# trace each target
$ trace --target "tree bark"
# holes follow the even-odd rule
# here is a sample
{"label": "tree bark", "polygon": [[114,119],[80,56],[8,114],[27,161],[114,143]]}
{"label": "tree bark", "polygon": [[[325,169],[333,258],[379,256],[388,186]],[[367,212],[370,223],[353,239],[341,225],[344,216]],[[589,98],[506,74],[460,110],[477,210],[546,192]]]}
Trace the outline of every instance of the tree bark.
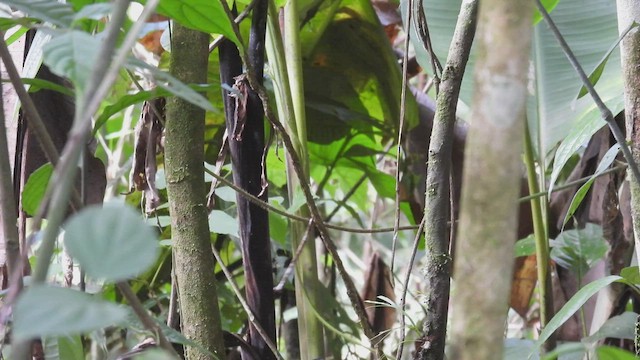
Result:
{"label": "tree bark", "polygon": [[452,259],[449,253],[449,235],[447,228],[450,212],[450,183],[452,152],[457,104],[460,88],[475,32],[478,2],[474,0],[468,0],[463,2],[440,85],[435,116],[430,140],[425,201],[425,237],[427,253],[423,272],[426,278],[426,316],[424,326],[424,337],[428,344],[421,353],[421,359],[442,359],[444,355],[448,314],[451,268]]}
{"label": "tree bark", "polygon": [[[640,163],[640,31],[637,27],[629,32],[620,44],[624,86],[626,136],[630,143],[633,160],[636,164]],[[619,32],[622,32],[634,22],[640,23],[640,0],[617,0]],[[636,249],[640,249],[640,184],[629,171],[631,198],[631,211]],[[640,252],[636,252],[640,259]]]}
{"label": "tree bark", "polygon": [[532,28],[533,3],[525,0],[488,0],[481,3],[478,22],[479,56],[475,74],[476,85],[471,124],[465,158],[460,227],[455,260],[456,292],[452,305],[453,309],[451,359],[494,359],[503,351],[503,338],[514,262],[513,245],[517,239],[517,219],[521,172],[520,156],[524,125],[529,57]]}
{"label": "tree bark", "polygon": [[[204,123],[205,111],[180,98],[174,97],[168,100],[165,136],[165,171],[167,179],[167,188],[170,208],[175,269],[178,286],[181,326],[184,335],[219,358],[224,358],[225,352],[221,327],[214,273],[214,258],[211,251],[210,236],[208,226],[204,177]],[[207,79],[208,49],[209,35],[188,29],[176,23],[173,28],[170,71],[173,76],[186,83],[205,83]],[[212,357],[195,347],[187,346],[185,351],[187,359],[209,359]]]}

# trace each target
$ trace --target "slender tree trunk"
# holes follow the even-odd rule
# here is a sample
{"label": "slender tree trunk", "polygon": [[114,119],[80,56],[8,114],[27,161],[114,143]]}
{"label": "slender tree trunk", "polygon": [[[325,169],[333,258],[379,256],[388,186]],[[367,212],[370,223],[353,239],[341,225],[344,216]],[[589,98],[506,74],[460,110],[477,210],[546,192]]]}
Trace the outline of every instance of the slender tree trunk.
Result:
{"label": "slender tree trunk", "polygon": [[[640,31],[637,27],[630,31],[620,44],[624,83],[625,117],[627,139],[631,141],[630,145],[633,159],[636,164],[640,163]],[[618,24],[620,33],[634,22],[640,23],[640,0],[618,0]],[[629,173],[631,196],[631,210],[636,248],[640,250],[640,183]],[[640,252],[636,251],[640,259]]]}
{"label": "slender tree trunk", "polygon": [[455,260],[456,292],[452,305],[453,309],[451,359],[494,359],[502,355],[504,331],[514,262],[513,245],[517,238],[517,219],[521,174],[520,154],[524,128],[524,119],[527,90],[527,79],[532,26],[533,2],[524,0],[486,0],[481,3],[478,22],[479,56],[475,74],[475,96],[470,130],[466,150],[462,196],[460,228]]}
{"label": "slender tree trunk", "polygon": [[[208,226],[204,177],[204,123],[205,111],[179,98],[175,97],[168,100],[167,109],[165,148],[165,168],[172,226],[173,252],[175,259],[175,270],[178,286],[181,326],[184,335],[218,357],[223,359],[225,353],[220,320],[214,274],[214,258],[211,251],[210,236]],[[208,35],[175,24],[173,28],[170,72],[177,78],[186,83],[205,83],[207,79],[208,49]],[[210,359],[211,357],[195,347],[186,346],[186,359]]]}
{"label": "slender tree trunk", "polygon": [[[275,342],[275,317],[271,249],[268,216],[267,212],[244,197],[238,194],[237,201],[245,279],[246,299],[258,322]],[[265,149],[264,119],[261,101],[255,92],[245,83],[247,100],[245,118],[240,120],[241,113],[236,106],[237,98],[230,97],[227,91],[223,89],[227,131],[235,184],[264,201],[268,200],[266,185],[266,164],[262,161]],[[264,43],[268,0],[258,0],[254,8],[250,38],[249,59],[260,81],[262,80],[262,70],[264,66]],[[219,46],[221,82],[230,86],[234,85],[234,78],[242,74],[242,61],[236,47],[231,41],[226,40]],[[249,342],[263,360],[276,359],[253,325],[249,325]],[[251,359],[250,355],[243,352],[243,359]],[[239,122],[244,123],[240,130]]]}
{"label": "slender tree trunk", "polygon": [[428,251],[424,268],[424,273],[427,280],[426,297],[426,315],[424,329],[425,345],[421,354],[421,359],[442,359],[444,354],[448,313],[451,267],[451,257],[449,253],[449,235],[447,229],[449,217],[451,163],[457,103],[461,84],[475,32],[478,0],[468,0],[463,2],[440,86],[430,143],[426,185],[425,214],[425,240]]}

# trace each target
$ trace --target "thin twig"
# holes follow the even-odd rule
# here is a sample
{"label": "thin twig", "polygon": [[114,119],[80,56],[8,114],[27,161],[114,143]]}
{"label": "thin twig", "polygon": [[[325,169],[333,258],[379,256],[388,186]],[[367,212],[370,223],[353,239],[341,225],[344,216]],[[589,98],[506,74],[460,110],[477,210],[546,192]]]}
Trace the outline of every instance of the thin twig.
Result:
{"label": "thin twig", "polygon": [[285,284],[289,277],[293,272],[296,263],[299,257],[302,252],[307,241],[311,233],[313,221],[312,219],[309,219],[308,226],[303,237],[297,247],[295,253],[292,258],[279,283],[274,288],[274,292],[281,292],[284,288]]}
{"label": "thin twig", "polygon": [[[417,14],[417,20],[415,24],[417,32],[420,37],[423,44],[429,55],[433,74],[431,81],[435,86],[436,96],[439,92],[439,87],[443,70],[442,66],[433,49],[428,26],[424,9],[424,0],[419,0],[419,2],[416,10]],[[406,27],[410,28],[408,23]],[[410,6],[410,11],[412,10]]]}
{"label": "thin twig", "polygon": [[[239,24],[249,15],[250,11],[254,8],[256,3],[257,3],[257,0],[252,0],[245,8],[236,18],[235,16],[234,22],[235,24]],[[209,46],[209,51],[210,53],[214,51],[220,44],[225,37],[224,35],[219,35]]]}
{"label": "thin twig", "polygon": [[157,337],[160,347],[166,351],[177,359],[179,357],[172,345],[167,339],[162,330],[155,321],[149,314],[126,281],[122,281],[117,283],[118,288],[133,310],[147,330],[148,330]]}
{"label": "thin twig", "polygon": [[591,82],[559,30],[542,4],[540,0],[536,0],[536,4],[539,11],[542,15],[572,66],[579,76],[584,86],[587,90],[600,111],[602,119],[607,123],[616,141],[621,147],[622,152],[636,181],[640,182],[640,170],[635,162],[622,132],[618,126],[611,111],[604,103]]}
{"label": "thin twig", "polygon": [[221,268],[240,303],[247,314],[249,320],[275,356],[280,360],[284,360],[278,351],[276,346],[270,338],[268,334],[256,319],[255,316],[250,308],[237,284],[235,282],[232,274],[226,266],[214,245],[211,248],[218,264]]}
{"label": "thin twig", "polygon": [[402,293],[400,300],[401,318],[400,329],[400,339],[399,344],[396,355],[396,359],[401,359],[403,351],[404,343],[406,334],[405,333],[405,326],[406,322],[405,317],[406,295],[408,290],[408,286],[415,259],[417,253],[418,247],[425,223],[425,219],[424,216],[421,222],[415,235],[410,259],[405,276],[403,284]]}
{"label": "thin twig", "polygon": [[[395,192],[394,227],[392,243],[390,266],[390,272],[394,273],[396,251],[398,238],[400,215],[400,170],[403,134],[406,114],[406,104],[408,81],[408,57],[411,31],[406,31],[404,42],[404,48],[402,74],[402,87],[401,92],[398,137],[396,151]],[[413,0],[408,0],[406,17],[405,22],[407,29],[410,29],[410,25],[412,20],[412,16]],[[393,286],[393,277],[391,277],[392,284]]]}
{"label": "thin twig", "polygon": [[[305,217],[293,214],[273,206],[238,187],[230,181],[210,170],[205,168],[205,172],[213,177],[225,185],[228,186],[253,203],[262,208],[293,220],[304,222],[309,222],[310,218]],[[395,231],[393,227],[380,228],[376,229],[360,229],[347,227],[326,223],[325,224],[326,227],[331,229],[348,232],[357,233],[365,233],[365,234],[390,232]],[[416,225],[409,225],[405,226],[401,226],[397,229],[402,231],[409,230],[414,230],[419,227]]]}

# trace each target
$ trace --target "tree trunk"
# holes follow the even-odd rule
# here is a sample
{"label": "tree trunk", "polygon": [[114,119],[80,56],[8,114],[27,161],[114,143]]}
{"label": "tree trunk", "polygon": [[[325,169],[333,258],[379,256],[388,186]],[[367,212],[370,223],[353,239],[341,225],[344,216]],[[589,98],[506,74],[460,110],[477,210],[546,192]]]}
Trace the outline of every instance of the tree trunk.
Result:
{"label": "tree trunk", "polygon": [[[636,164],[640,163],[640,31],[638,27],[629,32],[620,44],[623,75],[624,82],[625,118],[627,139],[630,140],[630,144],[633,160]],[[622,32],[634,22],[640,23],[640,0],[617,0],[619,32]],[[629,171],[631,198],[631,210],[636,248],[640,250],[640,184]],[[639,259],[640,254],[636,249]]]}
{"label": "tree trunk", "polygon": [[[488,0],[481,3],[478,23],[479,57],[476,69],[475,99],[465,159],[460,228],[455,260],[456,292],[452,305],[453,309],[451,359],[494,359],[502,353],[504,332],[514,260],[513,245],[517,239],[517,221],[521,166],[520,159],[527,91],[527,80],[532,24],[533,3],[525,0]],[[488,284],[493,288],[487,292]]]}
{"label": "tree trunk", "polygon": [[469,55],[475,32],[478,2],[473,0],[463,2],[440,86],[429,148],[428,168],[426,184],[425,213],[425,240],[428,251],[423,272],[427,280],[426,297],[426,316],[424,326],[424,336],[431,344],[421,352],[421,359],[442,359],[444,355],[448,313],[451,267],[452,260],[449,251],[449,235],[447,228],[450,212],[450,183],[453,139],[456,119],[456,110],[460,87]]}
{"label": "tree trunk", "polygon": [[[221,327],[214,273],[214,259],[211,251],[210,236],[208,225],[204,176],[204,123],[205,111],[176,96],[167,101],[167,110],[165,148],[165,168],[170,209],[175,269],[178,286],[181,326],[184,335],[218,357],[223,359],[225,352]],[[186,83],[205,83],[207,79],[208,49],[209,35],[185,28],[177,23],[173,26],[170,71],[173,76]],[[210,359],[211,357],[195,347],[186,346],[186,359]]]}

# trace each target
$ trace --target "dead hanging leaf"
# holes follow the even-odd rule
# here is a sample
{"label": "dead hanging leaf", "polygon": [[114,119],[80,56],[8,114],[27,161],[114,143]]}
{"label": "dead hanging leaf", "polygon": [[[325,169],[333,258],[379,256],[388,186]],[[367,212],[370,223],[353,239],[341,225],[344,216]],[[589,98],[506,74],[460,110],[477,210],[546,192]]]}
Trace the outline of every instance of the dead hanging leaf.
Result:
{"label": "dead hanging leaf", "polygon": [[[376,251],[371,256],[368,267],[365,274],[365,283],[361,293],[363,301],[371,301],[380,302],[379,296],[384,296],[395,302],[395,295],[391,281],[391,276],[390,269]],[[377,305],[367,304],[366,311],[369,322],[374,332],[378,334],[391,328],[396,320],[396,310],[391,307]]]}
{"label": "dead hanging leaf", "polygon": [[157,170],[156,156],[161,146],[166,99],[162,97],[144,103],[140,119],[137,124],[135,130],[135,148],[132,169],[130,175],[130,192],[137,191],[144,191],[145,209],[146,213],[152,213],[159,205],[160,200],[158,191],[155,182],[155,178]]}
{"label": "dead hanging leaf", "polygon": [[531,297],[537,282],[537,269],[536,256],[534,255],[523,257],[517,257],[514,269],[510,300],[510,306],[520,315],[524,318],[526,318],[529,308]]}
{"label": "dead hanging leaf", "polygon": [[236,81],[232,88],[232,91],[229,92],[229,96],[235,99],[234,124],[232,138],[237,141],[242,141],[242,134],[246,122],[247,114],[247,104],[249,96],[250,88],[247,77],[244,73],[234,78]]}

